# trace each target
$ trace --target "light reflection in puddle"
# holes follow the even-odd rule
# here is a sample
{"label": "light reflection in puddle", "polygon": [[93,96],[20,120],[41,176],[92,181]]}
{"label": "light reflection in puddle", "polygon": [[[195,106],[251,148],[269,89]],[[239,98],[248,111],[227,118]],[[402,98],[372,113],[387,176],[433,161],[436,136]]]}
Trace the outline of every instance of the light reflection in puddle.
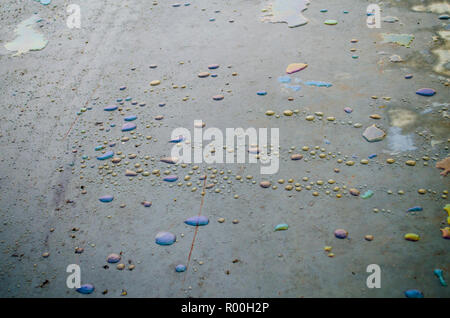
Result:
{"label": "light reflection in puddle", "polygon": [[434,71],[438,73],[441,73],[450,76],[450,31],[439,31],[438,33],[440,38],[444,41],[444,44],[440,47],[432,51],[433,54],[437,55],[438,59],[438,61],[434,67]]}
{"label": "light reflection in puddle", "polygon": [[397,127],[402,128],[402,129],[412,125],[416,122],[417,118],[417,114],[412,111],[405,109],[398,108],[396,109],[392,109],[388,111],[388,113],[391,125]]}
{"label": "light reflection in puddle", "polygon": [[391,127],[388,131],[387,138],[386,138],[390,151],[399,153],[397,152],[412,151],[418,149],[414,144],[414,138],[413,134],[409,134],[405,135],[402,134],[402,129],[399,127]]}
{"label": "light reflection in puddle", "polygon": [[414,133],[417,133],[424,138],[433,147],[446,141],[448,138],[450,130],[450,123],[447,109],[448,103],[432,103],[418,113],[407,109],[398,108],[389,110],[388,114],[391,127],[388,132],[387,140],[389,148],[395,152],[408,151],[415,150],[414,139]]}
{"label": "light reflection in puddle", "polygon": [[383,43],[394,43],[402,46],[409,47],[411,47],[410,46],[414,39],[414,35],[408,34],[394,34],[382,33],[381,35],[383,39]]}
{"label": "light reflection in puddle", "polygon": [[428,5],[417,5],[412,7],[412,10],[418,12],[430,12],[438,14],[446,13],[450,13],[450,4],[446,1],[444,2],[440,2],[432,3]]}

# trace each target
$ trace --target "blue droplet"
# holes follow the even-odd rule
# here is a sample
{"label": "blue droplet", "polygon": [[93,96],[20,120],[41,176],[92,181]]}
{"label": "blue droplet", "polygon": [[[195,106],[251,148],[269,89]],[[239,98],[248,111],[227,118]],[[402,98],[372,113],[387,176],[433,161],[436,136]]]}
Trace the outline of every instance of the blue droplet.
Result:
{"label": "blue droplet", "polygon": [[432,96],[437,92],[433,89],[429,88],[423,88],[416,91],[417,96],[418,95],[425,96]]}
{"label": "blue droplet", "polygon": [[107,152],[101,156],[97,157],[98,160],[105,160],[113,157],[114,153],[111,151],[109,151]]}
{"label": "blue droplet", "polygon": [[160,232],[156,234],[155,240],[156,244],[163,245],[169,245],[173,244],[176,240],[176,236],[173,234],[169,232]]}
{"label": "blue droplet", "polygon": [[408,209],[407,212],[414,212],[421,211],[424,209],[420,206],[415,206],[413,207]]}
{"label": "blue droplet", "polygon": [[185,272],[186,270],[186,266],[181,264],[179,265],[177,265],[175,269],[176,272]]}
{"label": "blue droplet", "polygon": [[421,291],[414,289],[410,289],[412,290],[408,290],[404,293],[407,298],[424,298],[424,296]]}
{"label": "blue droplet", "polygon": [[110,195],[107,195],[100,197],[99,200],[100,201],[105,203],[113,201],[114,197]]}
{"label": "blue droplet", "polygon": [[184,141],[185,139],[184,137],[180,135],[178,138],[170,140],[169,142],[172,143],[178,143]]}
{"label": "blue droplet", "polygon": [[95,287],[93,285],[89,284],[83,284],[85,285],[81,285],[78,289],[77,287],[76,291],[82,294],[91,294],[95,289]]}
{"label": "blue droplet", "polygon": [[137,116],[133,115],[129,116],[128,116],[123,119],[126,121],[133,121],[137,119]]}
{"label": "blue droplet", "polygon": [[167,182],[174,182],[178,180],[178,177],[175,175],[170,175],[163,178],[163,180]]}
{"label": "blue droplet", "polygon": [[136,129],[136,124],[132,123],[127,123],[122,126],[122,131],[130,131]]}
{"label": "blue droplet", "polygon": [[281,83],[289,83],[291,82],[291,78],[288,76],[280,76],[279,78],[278,76],[278,81]]}

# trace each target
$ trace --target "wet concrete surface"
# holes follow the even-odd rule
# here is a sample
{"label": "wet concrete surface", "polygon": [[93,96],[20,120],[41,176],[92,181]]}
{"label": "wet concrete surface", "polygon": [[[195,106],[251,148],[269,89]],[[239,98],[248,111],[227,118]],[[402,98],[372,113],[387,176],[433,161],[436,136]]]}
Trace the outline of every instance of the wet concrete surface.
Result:
{"label": "wet concrete surface", "polygon": [[[449,100],[448,75],[432,71],[438,60],[431,51],[444,44],[443,38],[432,38],[447,25],[436,14],[409,10],[418,1],[388,2],[381,6],[383,15],[399,17],[399,23],[382,23],[381,30],[366,27],[366,9],[370,1],[312,1],[303,14],[310,22],[297,28],[260,21],[267,1],[192,1],[189,6],[172,7],[172,3],[144,1],[80,1],[81,29],[67,28],[66,2],[54,0],[48,7],[30,0],[0,5],[2,28],[0,56],[1,87],[0,234],[0,297],[119,297],[124,289],[129,297],[401,297],[406,289],[420,289],[426,297],[450,297],[449,289],[440,285],[432,270],[440,267],[449,280],[449,241],[441,237],[440,228],[447,226],[445,207],[450,178],[442,176],[434,164],[448,156],[449,121],[447,113]],[[195,118],[203,120],[207,127],[280,128],[280,171],[275,175],[261,176],[258,164],[197,164],[169,166],[158,159],[171,153],[171,131],[179,126],[192,130]],[[14,38],[14,27],[37,11],[42,19],[37,29],[49,40],[46,48],[13,57],[3,46]],[[291,75],[292,79],[330,82],[331,88],[303,86],[297,93],[277,82],[289,63],[308,63],[307,69]],[[82,295],[66,287],[68,264],[80,264],[82,282],[96,285],[92,295]],[[199,228],[194,240],[195,229],[182,221],[199,213],[203,183],[197,177],[204,174],[218,183],[205,192],[202,212],[211,222]],[[115,141],[112,151],[138,155],[135,159],[123,158],[120,166],[96,160],[95,146]],[[414,34],[411,48],[382,42],[381,33]],[[389,134],[382,142],[369,143],[361,136],[365,128],[375,123]],[[104,269],[108,254],[122,252],[122,262],[135,264],[135,270]],[[369,289],[366,285],[368,264],[381,266],[381,289]],[[389,139],[394,123],[417,149],[389,146],[405,139]],[[169,247],[155,244],[155,235],[162,230],[176,234],[178,241]],[[125,168],[133,169],[136,162],[146,171],[161,170],[161,175],[125,177]],[[125,101],[122,111],[106,112],[102,109],[128,96],[147,105],[143,107]],[[137,115],[135,134],[119,131],[125,115]],[[218,78],[197,78],[212,63],[219,63]],[[374,196],[366,200],[349,194],[349,188],[374,191]],[[177,174],[182,184],[161,182],[165,169]],[[429,87],[438,91],[432,98],[415,95],[417,88]],[[279,178],[287,181],[276,189],[259,187],[259,181],[268,180],[276,185]],[[284,190],[289,178],[301,184],[302,191]],[[349,232],[349,239],[336,239],[333,232],[341,227]],[[421,238],[417,243],[404,240],[405,233],[418,233]],[[98,201],[101,195],[114,195],[114,201],[106,204]],[[325,114],[311,122],[304,117],[321,111]],[[287,223],[289,230],[273,232],[275,225]],[[189,265],[185,273],[174,272],[177,264]],[[395,64],[388,60],[395,53],[405,60]],[[422,212],[406,213],[408,208],[420,204]],[[303,160],[290,160],[291,153],[303,153]],[[337,26],[323,25],[326,19],[338,20]],[[333,257],[328,257],[323,246],[332,246]],[[182,179],[192,171],[191,187]],[[287,109],[300,111],[289,117],[282,114]],[[223,101],[212,101],[212,95],[224,94]],[[359,161],[376,153],[367,165]],[[150,208],[142,207],[143,200],[153,201]],[[269,108],[281,116],[265,116]],[[416,160],[416,166],[405,166],[406,160]],[[161,84],[151,88],[150,81],[161,80]],[[85,248],[82,254],[74,253],[76,246]],[[378,121],[368,117],[375,113],[382,116]],[[395,158],[396,164],[386,164],[386,158]],[[344,113],[343,107],[352,107],[352,114]],[[268,92],[264,97],[255,94],[262,89]],[[374,235],[373,242],[363,239],[368,234]],[[153,120],[156,115],[164,115],[163,121]],[[344,165],[347,160],[356,161],[353,166]],[[417,189],[427,189],[427,194],[420,195]],[[77,115],[82,107],[93,108]],[[335,123],[325,120],[334,115]]]}

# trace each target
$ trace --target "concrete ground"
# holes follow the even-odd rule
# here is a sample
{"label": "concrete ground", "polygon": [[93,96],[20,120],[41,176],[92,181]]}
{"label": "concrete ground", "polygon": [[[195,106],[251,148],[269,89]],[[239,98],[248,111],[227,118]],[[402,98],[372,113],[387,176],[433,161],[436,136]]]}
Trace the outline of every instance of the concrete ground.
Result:
{"label": "concrete ground", "polygon": [[[0,94],[1,105],[0,124],[0,297],[120,297],[124,290],[131,297],[402,297],[407,289],[418,289],[427,297],[450,297],[449,288],[441,286],[432,271],[440,267],[449,281],[449,240],[443,239],[440,230],[446,226],[449,181],[434,164],[447,157],[450,132],[448,73],[432,69],[441,62],[432,50],[448,47],[441,33],[448,23],[436,13],[412,11],[411,7],[421,1],[383,1],[381,15],[399,17],[396,23],[382,22],[380,30],[366,27],[366,9],[370,1],[341,0],[337,1],[313,0],[303,13],[310,22],[297,28],[260,21],[268,1],[220,1],[194,0],[187,6],[173,7],[171,3],[142,0],[114,1],[72,0],[81,7],[81,29],[71,29],[66,26],[66,8],[72,1],[53,0],[47,7],[31,0],[1,3]],[[260,175],[259,164],[164,164],[158,159],[171,153],[171,131],[179,126],[192,130],[194,119],[202,119],[208,128],[280,128],[280,169],[275,175]],[[14,39],[16,25],[37,12],[42,19],[36,28],[49,42],[44,49],[15,56],[3,46]],[[298,92],[277,81],[290,63],[308,63],[308,67],[290,78],[330,82],[332,87],[314,87],[303,84]],[[68,264],[80,264],[81,282],[95,285],[95,293],[85,296],[66,286]],[[116,157],[124,156],[120,164],[96,160],[95,146],[112,144]],[[410,48],[382,42],[381,33],[414,34]],[[388,134],[381,142],[369,143],[361,136],[365,128],[375,123]],[[368,264],[378,264],[381,269],[381,288],[369,289],[366,285]],[[165,230],[177,235],[177,242],[170,246],[155,245],[155,234]],[[198,230],[182,221],[200,212],[211,222]],[[114,263],[105,269],[107,255],[119,252],[127,269],[118,270]],[[135,133],[119,130],[126,115],[137,115]],[[126,101],[113,113],[102,109],[127,96],[146,105],[142,107]],[[217,62],[216,77],[198,78],[197,74]],[[428,86],[438,92],[430,98],[417,95],[415,91]],[[351,188],[375,193],[368,199],[348,194]],[[161,181],[167,169],[180,177],[174,184]],[[137,170],[136,162],[144,172],[133,178],[125,177],[125,169]],[[349,232],[348,239],[336,239],[333,232],[342,228]],[[202,205],[202,174],[214,187],[205,191]],[[416,243],[403,238],[407,232],[421,235]],[[302,191],[284,190],[290,178]],[[261,188],[259,182],[267,179],[279,188]],[[112,203],[100,203],[99,196],[114,195]],[[189,265],[185,273],[174,272],[177,264]],[[405,61],[394,64],[388,60],[395,53]],[[288,223],[288,231],[274,231],[275,225]],[[309,122],[304,118],[317,112],[325,114]],[[303,160],[289,160],[292,153],[303,153]],[[423,206],[422,212],[406,213],[412,206]],[[338,25],[324,25],[326,19],[337,19]],[[359,163],[372,154],[378,154],[366,164]],[[222,102],[211,99],[216,94],[224,95]],[[161,85],[150,87],[151,80],[161,80]],[[416,160],[416,166],[404,165],[407,160]],[[323,249],[331,245],[334,258]],[[285,110],[295,111],[293,116],[283,116]],[[276,116],[265,116],[266,110],[273,110]],[[373,241],[364,240],[364,235],[374,235]],[[85,249],[81,254],[74,253],[77,246]],[[345,113],[343,107],[352,107],[352,114]],[[153,201],[148,209],[140,202]],[[262,90],[268,91],[264,97],[255,93]],[[379,114],[381,119],[371,119],[370,114]],[[386,164],[388,158],[396,159],[394,164]],[[354,166],[344,164],[352,159]],[[153,119],[163,114],[164,120]]]}

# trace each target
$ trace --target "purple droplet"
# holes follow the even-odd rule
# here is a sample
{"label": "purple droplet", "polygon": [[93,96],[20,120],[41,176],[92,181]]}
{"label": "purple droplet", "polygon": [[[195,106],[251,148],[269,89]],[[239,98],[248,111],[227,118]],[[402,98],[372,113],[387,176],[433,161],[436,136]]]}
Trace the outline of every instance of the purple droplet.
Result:
{"label": "purple droplet", "polygon": [[432,96],[437,92],[433,89],[429,88],[422,88],[418,90],[417,89],[416,94],[423,96]]}
{"label": "purple droplet", "polygon": [[164,177],[163,180],[169,182],[174,182],[178,180],[178,176],[174,175],[171,175]]}
{"label": "purple droplet", "polygon": [[194,216],[184,221],[185,224],[193,226],[203,226],[208,224],[209,223],[209,219],[205,216]]}
{"label": "purple droplet", "polygon": [[101,197],[100,196],[99,201],[100,201],[105,203],[113,201],[113,199],[114,197],[110,195],[106,195]]}
{"label": "purple droplet", "polygon": [[121,256],[118,254],[113,253],[109,255],[108,254],[107,261],[109,263],[116,263],[120,261],[121,260]]}
{"label": "purple droplet", "polygon": [[133,121],[137,119],[137,116],[133,115],[129,116],[128,116],[123,119],[126,121]]}
{"label": "purple droplet", "polygon": [[111,106],[106,107],[105,106],[104,111],[113,111],[118,109],[118,106],[113,105]]}
{"label": "purple droplet", "polygon": [[174,143],[178,143],[182,141],[184,141],[185,138],[181,135],[179,136],[178,137],[178,138],[173,139],[168,142]]}
{"label": "purple droplet", "polygon": [[98,160],[105,160],[113,157],[114,153],[111,151],[107,151],[109,152],[104,152],[106,153],[101,156],[97,157]]}
{"label": "purple droplet", "polygon": [[132,123],[127,123],[122,126],[122,131],[130,131],[136,129],[136,124]]}
{"label": "purple droplet", "polygon": [[213,100],[220,101],[218,100],[223,100],[224,98],[224,96],[222,95],[215,95],[214,97],[213,95]]}
{"label": "purple droplet", "polygon": [[335,230],[334,234],[336,238],[343,239],[347,238],[348,234],[349,233],[345,230],[341,229],[336,229],[338,230]]}

